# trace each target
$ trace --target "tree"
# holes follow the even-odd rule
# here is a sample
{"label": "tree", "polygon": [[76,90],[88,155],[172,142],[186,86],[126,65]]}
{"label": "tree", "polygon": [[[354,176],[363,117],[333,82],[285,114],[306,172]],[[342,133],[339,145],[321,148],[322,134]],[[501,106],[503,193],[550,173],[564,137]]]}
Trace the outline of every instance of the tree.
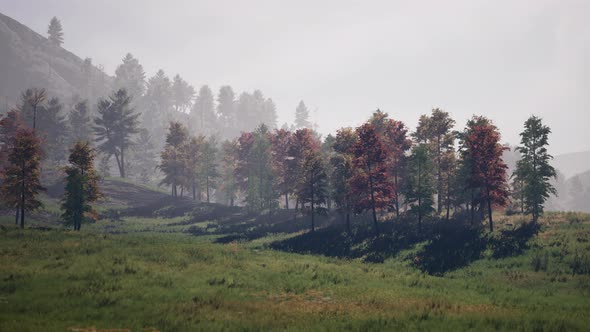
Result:
{"label": "tree", "polygon": [[184,113],[190,108],[192,101],[195,96],[195,92],[194,88],[183,79],[178,74],[173,77],[172,90],[173,104],[176,111]]}
{"label": "tree", "polygon": [[452,150],[454,145],[455,136],[452,131],[455,121],[450,117],[449,113],[438,108],[432,109],[431,116],[422,115],[419,120],[419,124],[414,135],[417,142],[422,143],[427,143],[432,153],[434,164],[433,170],[436,181],[437,205],[437,212],[441,214],[443,207],[444,187],[443,170],[442,166],[444,155]]}
{"label": "tree", "polygon": [[[164,178],[162,179],[160,184],[171,185],[171,193],[173,197],[178,197],[178,186],[183,185],[186,173],[186,162],[184,153],[185,151],[184,147],[188,139],[188,131],[185,126],[177,122],[170,122],[169,129],[166,139],[166,145],[161,154],[161,162],[158,167],[164,174]],[[193,189],[195,188],[193,184]]]}
{"label": "tree", "polygon": [[295,112],[295,126],[297,129],[304,128],[311,128],[311,124],[309,120],[309,111],[306,106],[302,99],[298,105]]}
{"label": "tree", "polygon": [[405,175],[404,173],[407,161],[406,152],[411,148],[412,144],[411,140],[407,136],[408,130],[402,122],[389,118],[388,114],[378,109],[372,116],[369,121],[375,128],[384,144],[387,151],[387,169],[391,176],[393,181],[394,187],[393,203],[398,219],[400,214],[400,190],[404,185]]}
{"label": "tree", "polygon": [[161,144],[165,139],[166,128],[167,124],[174,120],[172,106],[173,108],[172,86],[169,78],[165,75],[164,71],[160,69],[155,75],[148,80],[146,92],[142,99],[142,126],[149,130],[154,140],[155,144],[158,149],[162,148],[163,144]]}
{"label": "tree", "polygon": [[189,130],[193,133],[198,133],[204,135],[211,134],[215,132],[217,118],[215,113],[214,98],[212,91],[207,85],[203,85],[200,89],[190,114],[190,121]]}
{"label": "tree", "polygon": [[[302,169],[297,188],[297,196],[303,206],[307,203],[310,203],[311,225],[311,231],[315,232],[315,212],[317,207],[326,204],[328,194],[327,185],[328,178],[325,165],[319,151],[310,150],[305,153],[302,165]],[[318,210],[322,213],[326,213],[326,208]]]}
{"label": "tree", "polygon": [[63,42],[63,32],[62,25],[60,21],[57,17],[54,16],[50,21],[50,25],[49,23],[47,34],[48,32],[48,38],[51,43],[59,47]]}
{"label": "tree", "polygon": [[94,119],[95,125],[93,128],[95,135],[95,139],[98,144],[98,149],[110,156],[115,155],[121,178],[126,178],[125,167],[125,153],[132,143],[131,137],[138,133],[138,121],[139,113],[134,113],[134,108],[130,107],[131,98],[125,89],[121,89],[112,94],[108,99],[103,99],[99,101],[98,110],[99,116]]}
{"label": "tree", "polygon": [[141,183],[148,184],[153,177],[157,167],[156,152],[152,137],[147,129],[140,129],[137,138],[131,148],[131,154],[129,159],[132,161],[132,167],[137,178]]}
{"label": "tree", "polygon": [[237,195],[238,188],[235,173],[238,166],[238,140],[230,140],[223,142],[221,151],[222,151],[221,165],[222,169],[222,184],[221,189],[230,206],[234,206]]}
{"label": "tree", "polygon": [[116,91],[124,88],[130,96],[138,99],[145,93],[145,73],[142,66],[139,62],[131,53],[127,53],[122,62],[116,69],[115,74],[114,86]]}
{"label": "tree", "polygon": [[264,102],[261,117],[261,123],[265,124],[271,129],[275,129],[277,126],[277,119],[276,106],[274,102],[271,98],[267,98]]}
{"label": "tree", "polygon": [[507,148],[500,144],[500,134],[497,128],[487,118],[475,116],[467,122],[467,127],[461,135],[461,150],[462,156],[469,168],[467,183],[467,190],[479,190],[482,203],[487,203],[490,232],[493,232],[493,220],[492,211],[493,205],[504,206],[507,202],[509,195],[506,172],[508,168],[502,159],[502,154]]}
{"label": "tree", "polygon": [[557,174],[555,170],[549,163],[553,157],[547,152],[548,140],[551,129],[543,124],[541,119],[535,116],[531,116],[524,124],[525,129],[521,134],[521,144],[516,150],[521,153],[521,158],[517,163],[515,174],[516,180],[522,183],[522,194],[525,211],[531,214],[533,223],[537,222],[538,218],[543,212],[544,208],[544,204],[549,197],[557,194],[556,190],[550,181],[556,178]]}
{"label": "tree", "polygon": [[34,132],[36,131],[37,123],[37,115],[39,108],[42,108],[46,99],[46,93],[45,89],[40,89],[34,88],[32,89],[28,89],[23,93],[21,95],[21,100],[22,104],[18,108],[21,113],[21,117],[25,123],[30,124]]}
{"label": "tree", "polygon": [[285,208],[289,210],[289,196],[293,191],[292,175],[290,172],[289,162],[291,157],[289,156],[292,140],[292,133],[283,129],[278,129],[271,136],[271,143],[272,163],[277,182],[276,184],[279,195],[285,196]]}
{"label": "tree", "polygon": [[206,191],[207,203],[210,203],[210,190],[217,188],[217,180],[219,176],[216,159],[218,150],[217,146],[217,142],[214,136],[213,135],[203,142],[202,155],[202,167],[201,171],[202,177]]}
{"label": "tree", "polygon": [[[284,183],[287,188],[296,188],[298,181],[303,177],[303,165],[306,154],[312,151],[319,151],[321,144],[319,140],[314,134],[312,130],[307,128],[302,128],[295,131],[291,136],[287,151],[288,155],[285,159],[286,163],[286,176],[284,180]],[[296,201],[296,208],[297,210],[299,201]]]}
{"label": "tree", "polygon": [[432,162],[429,153],[429,148],[424,144],[419,144],[413,148],[409,163],[409,170],[408,179],[406,187],[406,199],[411,205],[410,212],[417,216],[418,222],[419,232],[421,232],[423,218],[435,211],[433,207],[433,203],[434,188],[432,184]]}
{"label": "tree", "polygon": [[43,149],[47,158],[57,164],[58,164],[65,159],[67,151],[67,123],[62,111],[63,107],[58,98],[51,98],[44,110],[38,117],[38,122],[37,135],[41,138]]}
{"label": "tree", "polygon": [[377,215],[375,210],[384,208],[391,200],[393,195],[394,189],[386,169],[387,152],[374,126],[369,123],[365,123],[356,129],[356,134],[358,138],[353,148],[354,158],[354,165],[357,170],[351,180],[351,187],[354,195],[358,195],[358,199],[355,203],[355,210],[358,214],[369,209],[372,213],[375,232],[378,232]]}
{"label": "tree", "polygon": [[85,100],[75,104],[75,105],[70,111],[68,115],[69,125],[70,142],[74,143],[81,141],[91,141],[92,126],[91,121],[90,111],[86,100]]}
{"label": "tree", "polygon": [[201,135],[197,137],[191,137],[185,145],[179,145],[179,150],[181,151],[181,155],[184,159],[184,169],[187,185],[189,185],[192,193],[193,200],[201,199],[201,192],[202,184],[201,184],[203,156],[205,140],[204,136]]}
{"label": "tree", "polygon": [[90,147],[89,142],[85,141],[83,142],[77,142],[70,151],[69,161],[70,165],[65,168],[66,176],[66,182],[65,191],[61,207],[63,211],[62,217],[67,224],[73,226],[74,230],[80,231],[82,221],[97,220],[97,213],[90,204],[102,197],[98,183],[99,177],[94,167],[94,160],[96,155],[94,149]]}
{"label": "tree", "polygon": [[236,116],[236,107],[235,94],[231,86],[222,86],[219,91],[217,99],[217,116],[219,120],[221,132],[226,137],[231,137],[236,134],[237,121]]}
{"label": "tree", "polygon": [[351,189],[351,180],[354,174],[353,153],[353,148],[357,139],[355,132],[350,128],[343,128],[338,131],[333,144],[333,148],[336,153],[331,157],[330,162],[333,168],[332,177],[332,183],[333,191],[332,196],[341,213],[345,215],[347,231],[350,233],[350,215],[353,210],[354,204],[353,192]]}
{"label": "tree", "polygon": [[8,165],[3,172],[0,190],[0,194],[4,202],[9,206],[20,210],[20,227],[24,229],[25,217],[25,211],[34,211],[42,207],[42,202],[37,199],[38,192],[46,190],[41,185],[40,178],[41,142],[31,129],[25,128],[18,128],[14,138],[13,145],[8,154]]}

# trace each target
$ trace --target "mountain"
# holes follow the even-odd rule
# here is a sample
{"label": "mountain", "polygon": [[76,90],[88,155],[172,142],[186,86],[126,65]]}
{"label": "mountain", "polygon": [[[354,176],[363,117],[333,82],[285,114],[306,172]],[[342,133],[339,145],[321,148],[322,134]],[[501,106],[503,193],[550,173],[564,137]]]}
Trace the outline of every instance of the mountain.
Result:
{"label": "mountain", "polygon": [[56,96],[65,101],[70,101],[75,95],[92,101],[108,92],[112,78],[93,65],[61,47],[51,44],[48,39],[15,20],[0,13],[0,100],[1,104],[0,109],[4,111],[5,105],[11,106],[18,102],[20,94],[29,87],[46,88],[49,96]]}
{"label": "mountain", "polygon": [[590,151],[583,151],[585,152],[580,152],[557,155],[552,162],[552,164],[555,168],[560,170],[564,174],[566,178],[570,178],[576,175],[590,170]]}

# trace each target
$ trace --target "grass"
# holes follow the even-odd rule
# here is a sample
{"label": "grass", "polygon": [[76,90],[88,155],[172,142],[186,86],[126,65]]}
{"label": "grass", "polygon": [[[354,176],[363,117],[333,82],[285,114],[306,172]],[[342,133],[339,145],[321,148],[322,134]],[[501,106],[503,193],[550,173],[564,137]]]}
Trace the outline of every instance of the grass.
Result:
{"label": "grass", "polygon": [[[0,217],[0,307],[0,331],[61,331],[77,329],[115,329],[175,331],[214,330],[409,330],[467,330],[580,331],[588,329],[590,304],[590,225],[587,215],[548,214],[542,232],[530,241],[528,248],[519,256],[496,259],[490,249],[478,260],[465,267],[435,277],[424,273],[412,265],[412,258],[423,244],[402,251],[382,264],[365,263],[360,259],[345,259],[282,252],[269,249],[270,243],[290,237],[285,234],[272,234],[249,242],[213,243],[215,235],[193,236],[185,232],[190,225],[180,222],[189,217],[179,217],[171,219],[126,217],[116,222],[105,221],[83,227],[79,233],[58,228],[47,230],[15,228],[11,216]],[[205,227],[207,223],[198,223],[196,227]],[[33,220],[30,225],[42,224]]]}

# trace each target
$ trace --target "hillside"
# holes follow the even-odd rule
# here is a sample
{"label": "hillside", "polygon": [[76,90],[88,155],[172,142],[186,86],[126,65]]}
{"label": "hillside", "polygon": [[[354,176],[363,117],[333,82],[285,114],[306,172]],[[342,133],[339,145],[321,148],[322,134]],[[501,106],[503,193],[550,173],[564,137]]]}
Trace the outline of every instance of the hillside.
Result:
{"label": "hillside", "polygon": [[576,175],[590,170],[590,151],[584,151],[573,153],[563,154],[555,156],[552,163],[554,167],[564,174],[566,178],[570,178]]}
{"label": "hillside", "polygon": [[21,92],[26,89],[32,87],[46,88],[50,96],[55,96],[68,100],[77,95],[93,100],[104,93],[112,79],[94,66],[90,66],[85,72],[83,65],[83,59],[61,47],[57,47],[49,43],[48,39],[13,19],[0,13],[0,74],[0,96],[3,111],[6,102],[10,107],[16,103]]}

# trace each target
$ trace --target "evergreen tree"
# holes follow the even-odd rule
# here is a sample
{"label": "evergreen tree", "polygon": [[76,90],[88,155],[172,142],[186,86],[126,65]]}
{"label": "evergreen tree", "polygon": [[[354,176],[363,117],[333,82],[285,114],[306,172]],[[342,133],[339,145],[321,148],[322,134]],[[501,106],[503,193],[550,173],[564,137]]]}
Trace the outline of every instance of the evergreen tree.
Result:
{"label": "evergreen tree", "polygon": [[156,148],[161,149],[163,144],[161,144],[165,139],[166,125],[174,120],[173,111],[173,101],[172,86],[169,78],[165,75],[164,71],[160,69],[155,75],[148,80],[146,92],[142,99],[142,126],[150,131],[152,137],[153,137]]}
{"label": "evergreen tree", "polygon": [[201,200],[201,193],[202,183],[201,179],[202,175],[202,167],[205,141],[205,137],[201,135],[201,136],[190,138],[185,147],[185,154],[184,152],[185,162],[186,182],[190,187],[192,194],[193,200]]}
{"label": "evergreen tree", "polygon": [[54,16],[50,21],[50,25],[49,23],[47,34],[48,32],[48,38],[51,43],[59,47],[63,42],[63,32],[62,25],[60,21],[57,17]]}
{"label": "evergreen tree", "polygon": [[28,89],[23,93],[21,95],[21,103],[18,107],[21,114],[20,115],[25,124],[26,124],[32,128],[34,133],[37,127],[37,123],[38,111],[44,109],[44,103],[47,97],[45,89],[39,89],[35,88],[33,89]]}
{"label": "evergreen tree", "polygon": [[433,203],[434,187],[432,183],[432,168],[433,168],[428,146],[424,144],[419,144],[413,148],[409,163],[408,180],[406,186],[406,198],[409,204],[411,204],[410,212],[417,216],[419,231],[421,231],[423,218],[434,212]]}
{"label": "evergreen tree", "polygon": [[295,126],[297,129],[304,128],[311,128],[311,123],[309,120],[309,111],[303,100],[301,100],[298,105],[295,112]]}
{"label": "evergreen tree", "polygon": [[452,130],[454,126],[455,122],[448,113],[438,108],[434,108],[430,116],[422,115],[420,118],[416,133],[413,134],[417,142],[422,143],[427,143],[431,151],[433,158],[433,170],[436,181],[437,205],[437,212],[440,214],[443,208],[444,186],[444,171],[442,166],[444,155],[452,150],[454,146],[455,135]]}
{"label": "evergreen tree", "polygon": [[316,209],[321,213],[325,214],[328,211],[320,206],[327,203],[328,189],[328,178],[325,165],[319,151],[311,150],[307,150],[303,159],[301,176],[300,176],[297,187],[297,196],[303,207],[306,203],[310,203],[311,225],[311,231],[315,232],[315,219]]}
{"label": "evergreen tree", "polygon": [[192,102],[195,96],[195,89],[177,74],[173,79],[172,88],[173,105],[176,111],[184,113],[189,110]]}
{"label": "evergreen tree", "polygon": [[275,130],[271,137],[272,163],[274,172],[275,172],[277,182],[276,185],[279,194],[285,197],[285,208],[289,210],[289,196],[293,191],[293,183],[289,165],[290,159],[289,153],[290,151],[292,140],[292,135],[289,131],[283,129]]}
{"label": "evergreen tree", "polygon": [[136,58],[135,59],[131,53],[127,53],[122,62],[116,69],[115,74],[114,86],[115,90],[125,89],[129,95],[137,99],[138,101],[145,91],[145,73],[142,66]]}
{"label": "evergreen tree", "polygon": [[185,147],[189,137],[187,128],[178,122],[170,122],[169,131],[166,137],[166,145],[163,152],[161,154],[161,162],[158,168],[164,173],[164,177],[159,184],[163,184],[171,186],[171,194],[175,197],[179,196],[178,191],[178,186],[182,186],[185,184],[186,172],[186,168]]}
{"label": "evergreen tree", "polygon": [[237,129],[236,107],[235,94],[233,90],[230,86],[222,86],[219,91],[217,99],[217,116],[219,121],[221,132],[226,137],[232,137],[238,133],[236,127]]}
{"label": "evergreen tree", "polygon": [[44,111],[39,114],[38,119],[37,133],[41,139],[42,144],[45,155],[49,160],[58,165],[66,157],[67,135],[67,123],[62,111],[63,106],[60,102],[58,98],[52,98],[47,105]]}
{"label": "evergreen tree", "polygon": [[43,206],[42,202],[36,198],[39,192],[46,190],[41,185],[40,178],[41,142],[31,129],[25,128],[18,128],[13,140],[13,144],[8,153],[8,164],[5,168],[0,183],[0,196],[7,206],[20,209],[20,227],[24,229],[25,217],[25,211],[34,211]]}
{"label": "evergreen tree", "polygon": [[91,142],[92,131],[91,116],[87,101],[85,100],[75,104],[75,105],[70,111],[68,115],[69,125],[70,142],[74,142],[85,141]]}
{"label": "evergreen tree", "polygon": [[531,214],[533,223],[537,222],[538,218],[543,212],[544,208],[544,204],[551,194],[556,195],[557,193],[550,181],[556,178],[556,172],[549,162],[553,158],[547,151],[548,141],[548,137],[552,130],[547,126],[543,125],[542,120],[534,115],[525,121],[525,128],[521,135],[521,144],[516,150],[521,153],[521,158],[517,163],[517,167],[515,173],[516,179],[522,183],[522,189],[525,211]]}
{"label": "evergreen tree", "polygon": [[214,97],[210,88],[206,84],[200,88],[200,89],[190,114],[190,121],[189,130],[193,133],[198,133],[205,136],[213,134],[215,132],[217,119],[215,112]]}
{"label": "evergreen tree", "polygon": [[213,135],[209,139],[205,140],[203,145],[202,152],[202,167],[201,172],[203,183],[205,187],[206,191],[207,203],[210,203],[211,190],[217,188],[217,180],[220,176],[217,168],[217,154],[218,150],[217,145],[217,141]]}
{"label": "evergreen tree", "polygon": [[75,230],[79,231],[83,221],[96,220],[98,215],[90,204],[102,197],[98,184],[99,178],[97,173],[94,168],[95,151],[90,147],[89,142],[85,141],[76,143],[72,149],[69,158],[70,165],[65,168],[66,176],[66,182],[65,191],[61,206],[63,211],[62,217],[67,225],[72,225]]}
{"label": "evergreen tree", "polygon": [[119,169],[119,173],[122,178],[126,178],[125,158],[125,154],[132,143],[131,137],[138,133],[138,121],[139,113],[135,113],[133,108],[130,106],[131,98],[123,88],[112,94],[108,99],[103,99],[99,101],[98,110],[99,116],[94,119],[95,126],[93,128],[98,145],[98,149],[110,156],[114,155]]}
{"label": "evergreen tree", "polygon": [[152,137],[147,129],[140,129],[137,138],[131,148],[131,154],[129,159],[132,161],[134,173],[138,181],[145,184],[149,183],[155,175],[155,173],[157,166],[155,148]]}
{"label": "evergreen tree", "polygon": [[234,206],[237,195],[238,188],[235,173],[238,166],[238,140],[227,140],[222,145],[222,156],[221,160],[222,174],[222,182],[221,189],[230,206]]}

